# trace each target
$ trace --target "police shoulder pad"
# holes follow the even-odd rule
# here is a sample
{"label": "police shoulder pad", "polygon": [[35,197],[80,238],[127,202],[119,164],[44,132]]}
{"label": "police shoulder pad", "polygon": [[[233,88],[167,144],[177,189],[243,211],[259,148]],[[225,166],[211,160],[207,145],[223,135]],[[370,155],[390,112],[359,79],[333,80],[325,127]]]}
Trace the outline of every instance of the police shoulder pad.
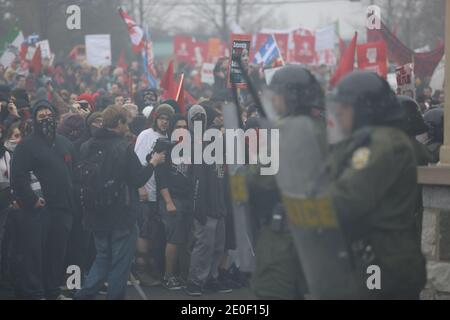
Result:
{"label": "police shoulder pad", "polygon": [[351,160],[352,168],[356,170],[360,170],[366,168],[369,162],[370,157],[371,153],[370,149],[367,147],[362,147],[355,150],[352,156],[352,162]]}

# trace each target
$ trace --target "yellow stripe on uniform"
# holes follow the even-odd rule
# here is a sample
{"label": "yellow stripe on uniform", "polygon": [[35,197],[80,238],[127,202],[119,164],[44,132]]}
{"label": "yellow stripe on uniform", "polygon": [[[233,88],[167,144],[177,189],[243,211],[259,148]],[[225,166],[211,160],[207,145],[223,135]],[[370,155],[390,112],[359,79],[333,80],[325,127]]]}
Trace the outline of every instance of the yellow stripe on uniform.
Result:
{"label": "yellow stripe on uniform", "polygon": [[332,208],[330,199],[326,198],[310,198],[306,199],[294,198],[286,196],[283,196],[283,202],[285,206],[290,223],[291,223],[297,226],[311,228],[337,228],[338,226],[337,220]]}

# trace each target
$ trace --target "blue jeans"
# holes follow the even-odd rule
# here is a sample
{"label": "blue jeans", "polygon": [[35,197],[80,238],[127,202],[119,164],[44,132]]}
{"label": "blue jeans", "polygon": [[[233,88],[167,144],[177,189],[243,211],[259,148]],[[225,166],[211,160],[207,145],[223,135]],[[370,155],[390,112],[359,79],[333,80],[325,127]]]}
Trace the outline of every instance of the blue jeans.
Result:
{"label": "blue jeans", "polygon": [[129,230],[117,230],[110,232],[94,232],[95,245],[97,252],[95,260],[89,272],[84,285],[82,289],[75,294],[75,299],[79,300],[94,299],[98,292],[105,282],[108,282],[107,300],[119,300],[125,298],[127,283],[131,267],[135,253],[138,230],[136,226]]}

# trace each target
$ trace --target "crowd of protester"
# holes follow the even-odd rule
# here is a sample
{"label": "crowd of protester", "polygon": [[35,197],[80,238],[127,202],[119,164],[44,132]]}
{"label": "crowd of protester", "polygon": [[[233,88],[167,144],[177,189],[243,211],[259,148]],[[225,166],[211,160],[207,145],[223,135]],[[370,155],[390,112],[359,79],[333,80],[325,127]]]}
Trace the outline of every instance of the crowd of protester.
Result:
{"label": "crowd of protester", "polygon": [[[71,265],[80,266],[83,277],[83,289],[74,297],[82,299],[95,296],[96,292],[108,289],[108,298],[115,299],[124,298],[129,268],[143,287],[161,285],[170,290],[186,289],[187,294],[199,295],[205,292],[227,292],[247,285],[248,277],[238,272],[235,263],[228,258],[227,251],[234,249],[233,224],[230,212],[225,167],[195,169],[185,165],[175,166],[168,155],[158,154],[148,159],[158,138],[168,138],[175,129],[191,130],[193,119],[203,118],[205,127],[223,127],[221,107],[231,96],[226,87],[228,59],[219,59],[215,69],[215,83],[212,87],[201,83],[195,71],[181,65],[181,70],[190,74],[184,86],[196,102],[194,106],[187,106],[187,114],[182,114],[176,100],[163,100],[161,91],[150,88],[137,62],[132,62],[129,68],[111,67],[96,69],[84,63],[50,66],[46,59],[39,75],[21,69],[20,64],[14,63],[6,69],[0,66],[1,198],[1,261],[2,283],[13,290],[15,297],[30,299],[50,299],[63,298],[71,292],[61,292],[60,288],[65,286],[66,268]],[[92,145],[109,145],[125,135],[127,143],[120,151],[127,160],[118,167],[113,171],[124,172],[130,177],[124,178],[131,194],[130,204],[96,217],[86,212],[82,193],[83,187],[79,172],[90,156]],[[193,194],[191,184],[195,176],[202,181],[200,205],[195,211],[192,204]],[[255,118],[257,113],[254,105],[247,104],[242,118]],[[112,241],[112,257],[108,257],[108,241]],[[113,267],[107,265],[107,259],[112,259]]]}

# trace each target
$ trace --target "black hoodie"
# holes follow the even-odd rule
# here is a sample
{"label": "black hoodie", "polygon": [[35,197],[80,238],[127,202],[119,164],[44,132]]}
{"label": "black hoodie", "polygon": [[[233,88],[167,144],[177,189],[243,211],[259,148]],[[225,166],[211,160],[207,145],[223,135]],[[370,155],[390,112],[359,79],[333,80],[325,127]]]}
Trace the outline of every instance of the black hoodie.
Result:
{"label": "black hoodie", "polygon": [[[15,197],[22,208],[29,209],[33,209],[39,197],[33,191],[30,185],[30,172],[34,173],[41,185],[47,208],[51,210],[71,211],[73,208],[73,180],[72,180],[74,157],[74,148],[72,143],[66,138],[57,134],[54,141],[50,142],[36,132],[23,139],[18,145],[15,150],[11,166],[11,187]],[[35,124],[37,111],[43,108],[50,108],[55,114],[55,110],[52,104],[45,100],[37,102],[33,109],[33,120]]]}
{"label": "black hoodie", "polygon": [[[207,221],[207,217],[218,219],[226,216],[229,212],[226,203],[229,199],[228,194],[227,175],[226,171],[227,169],[226,165],[212,164],[211,165],[203,163],[201,164],[195,164],[191,166],[192,174],[192,181],[193,185],[192,189],[193,195],[193,208],[194,216],[201,224],[205,224]],[[195,105],[188,111],[188,125],[191,132],[194,124],[193,120],[194,116],[199,113],[204,115],[206,121],[208,124],[208,117],[203,107]],[[203,142],[203,147],[205,147],[207,143]]]}

